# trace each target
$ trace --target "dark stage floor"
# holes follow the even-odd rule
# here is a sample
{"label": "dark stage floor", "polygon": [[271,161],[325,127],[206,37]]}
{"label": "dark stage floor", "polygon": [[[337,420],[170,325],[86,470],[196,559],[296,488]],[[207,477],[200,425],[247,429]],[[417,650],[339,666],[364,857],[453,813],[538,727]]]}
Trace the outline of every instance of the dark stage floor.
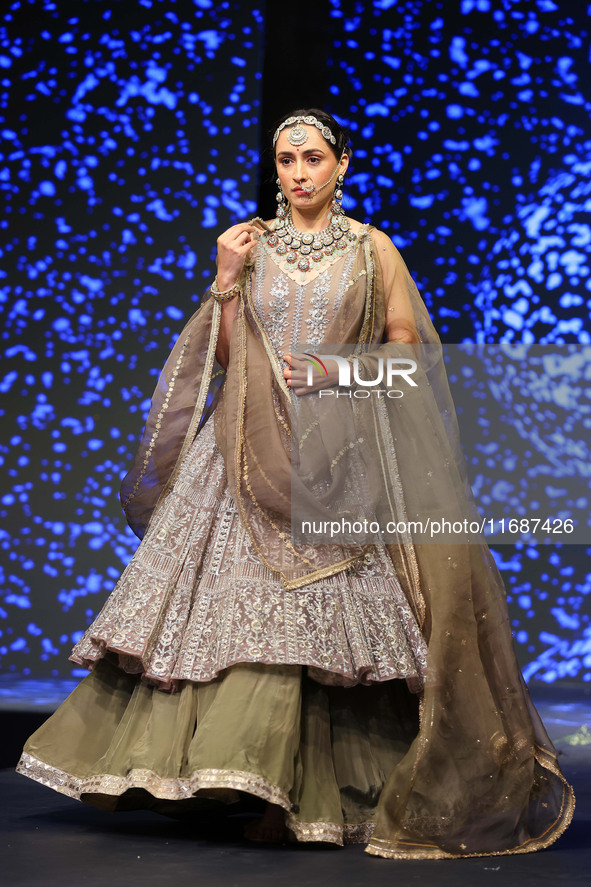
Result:
{"label": "dark stage floor", "polygon": [[0,855],[0,883],[22,887],[55,887],[69,884],[102,887],[107,884],[144,885],[196,885],[232,887],[236,885],[281,885],[287,887],[314,885],[432,885],[522,887],[563,884],[575,887],[590,884],[591,857],[591,702],[589,697],[554,690],[551,700],[545,693],[533,694],[551,736],[561,755],[561,764],[577,795],[575,818],[566,834],[547,850],[535,854],[426,862],[385,860],[364,854],[362,846],[350,846],[344,849],[302,845],[282,847],[256,847],[239,839],[242,823],[236,816],[229,832],[212,822],[205,826],[168,819],[146,811],[107,814],[59,794],[20,775],[11,768],[0,770],[2,848]]}

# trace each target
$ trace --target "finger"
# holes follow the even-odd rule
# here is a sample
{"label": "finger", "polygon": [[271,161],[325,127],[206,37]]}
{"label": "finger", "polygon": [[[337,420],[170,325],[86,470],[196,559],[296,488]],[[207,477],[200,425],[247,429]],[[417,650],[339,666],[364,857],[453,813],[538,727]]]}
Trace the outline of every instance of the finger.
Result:
{"label": "finger", "polygon": [[256,229],[251,225],[245,223],[233,227],[226,233],[230,233],[235,240],[245,234],[250,235],[256,233]]}
{"label": "finger", "polygon": [[252,249],[256,243],[256,241],[249,241],[251,240],[243,242],[235,241],[230,245],[226,245],[225,249],[229,255],[242,257]]}
{"label": "finger", "polygon": [[241,244],[240,244],[236,251],[241,255],[248,253],[256,244],[256,240]]}
{"label": "finger", "polygon": [[245,234],[251,235],[256,232],[256,229],[252,226],[246,223],[242,223],[226,230],[218,239],[218,244],[227,245],[234,243]]}
{"label": "finger", "polygon": [[245,231],[241,231],[235,236],[232,242],[233,245],[247,243],[251,242],[252,238],[250,233]]}
{"label": "finger", "polygon": [[316,360],[320,360],[319,356],[314,353],[308,352],[295,352],[293,356],[301,360],[307,360],[311,358]]}

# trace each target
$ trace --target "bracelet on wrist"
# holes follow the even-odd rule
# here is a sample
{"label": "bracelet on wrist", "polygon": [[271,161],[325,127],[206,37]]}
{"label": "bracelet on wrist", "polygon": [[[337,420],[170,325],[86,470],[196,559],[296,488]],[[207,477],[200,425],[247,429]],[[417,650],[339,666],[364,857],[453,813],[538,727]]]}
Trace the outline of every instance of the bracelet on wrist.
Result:
{"label": "bracelet on wrist", "polygon": [[216,277],[210,288],[212,296],[217,302],[226,302],[238,296],[241,292],[241,287],[237,281],[230,289],[222,291],[219,290],[217,284],[217,277]]}

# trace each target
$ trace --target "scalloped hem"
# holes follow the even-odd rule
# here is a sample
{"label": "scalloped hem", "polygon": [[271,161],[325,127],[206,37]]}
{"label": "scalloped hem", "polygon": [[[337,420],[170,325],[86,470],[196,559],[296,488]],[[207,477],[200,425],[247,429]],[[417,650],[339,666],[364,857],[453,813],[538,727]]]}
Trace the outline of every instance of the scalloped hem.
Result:
{"label": "scalloped hem", "polygon": [[[177,693],[187,681],[194,683],[205,683],[219,678],[227,669],[239,664],[256,664],[272,666],[290,664],[272,657],[249,658],[243,657],[228,660],[225,664],[206,673],[197,680],[185,677],[177,677],[163,678],[150,671],[140,656],[116,646],[111,645],[102,638],[93,637],[92,642],[96,644],[96,656],[69,655],[68,660],[91,672],[103,658],[109,661],[127,674],[133,676],[139,675],[141,682],[145,685],[164,692]],[[394,668],[378,676],[374,676],[372,663],[359,667],[355,676],[343,670],[335,670],[317,665],[314,661],[309,663],[298,661],[297,665],[305,665],[309,678],[324,686],[339,686],[347,688],[360,685],[371,686],[393,680],[404,680],[409,691],[414,695],[421,695],[424,690],[424,676],[416,672],[403,673]]]}

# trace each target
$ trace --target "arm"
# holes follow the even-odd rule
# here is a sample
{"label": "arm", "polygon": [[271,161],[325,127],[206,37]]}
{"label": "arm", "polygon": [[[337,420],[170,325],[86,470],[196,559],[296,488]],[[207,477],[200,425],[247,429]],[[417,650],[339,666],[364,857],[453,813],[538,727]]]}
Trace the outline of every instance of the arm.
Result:
{"label": "arm", "polygon": [[[238,280],[246,257],[256,244],[255,227],[247,223],[241,223],[225,231],[217,240],[217,272],[216,279],[217,287],[220,292],[230,290]],[[222,303],[222,312],[216,354],[216,359],[225,370],[228,366],[231,331],[238,307],[238,299],[234,298]]]}
{"label": "arm", "polygon": [[388,236],[382,231],[374,229],[372,235],[382,270],[384,290],[386,302],[385,331],[385,341],[406,344],[415,344],[420,342],[417,331],[407,281],[408,272],[400,254]]}
{"label": "arm", "polygon": [[238,299],[236,298],[222,304],[222,312],[215,356],[217,361],[223,369],[227,369],[229,360],[230,340],[233,324],[238,308]]}

